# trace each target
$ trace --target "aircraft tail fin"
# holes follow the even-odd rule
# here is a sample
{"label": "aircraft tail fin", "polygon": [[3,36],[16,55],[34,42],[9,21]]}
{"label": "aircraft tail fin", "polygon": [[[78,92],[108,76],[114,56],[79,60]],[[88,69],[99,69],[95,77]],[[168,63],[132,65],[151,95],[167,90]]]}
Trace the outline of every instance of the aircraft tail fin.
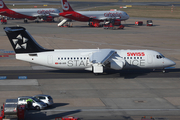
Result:
{"label": "aircraft tail fin", "polygon": [[0,0],[0,10],[3,9],[8,9],[6,5],[3,1],[4,0]]}
{"label": "aircraft tail fin", "polygon": [[67,12],[74,11],[70,5],[67,1],[68,0],[61,0],[61,1],[63,12]]}
{"label": "aircraft tail fin", "polygon": [[40,46],[28,32],[25,28],[21,27],[4,27],[4,30],[6,33],[13,48],[16,54],[17,53],[34,53],[38,52],[53,51],[53,50],[44,49],[44,48]]}

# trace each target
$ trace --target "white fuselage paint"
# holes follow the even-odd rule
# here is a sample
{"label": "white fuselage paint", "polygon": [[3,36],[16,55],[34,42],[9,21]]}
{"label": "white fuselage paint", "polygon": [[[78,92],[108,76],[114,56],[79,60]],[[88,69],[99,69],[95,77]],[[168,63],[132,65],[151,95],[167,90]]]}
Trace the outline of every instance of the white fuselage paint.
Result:
{"label": "white fuselage paint", "polygon": [[75,11],[78,13],[87,17],[96,19],[101,20],[105,20],[108,19],[106,20],[111,19],[120,19],[122,21],[129,19],[129,16],[126,12],[122,11]]}
{"label": "white fuselage paint", "polygon": [[42,16],[50,16],[55,17],[59,16],[60,11],[58,9],[52,8],[34,8],[30,9],[10,9],[15,12],[23,15],[35,17]]}
{"label": "white fuselage paint", "polygon": [[[16,54],[16,59],[17,59],[38,64],[54,68],[63,69],[84,69],[92,71],[92,64],[89,60],[89,58],[93,53],[98,51],[98,49],[69,49],[66,50],[57,50],[49,52],[45,52],[24,54]],[[163,57],[165,58],[157,59],[156,55],[161,55],[161,54],[155,51],[149,50],[115,50],[117,53],[113,56],[110,58],[115,58],[120,57],[124,59],[126,63],[123,69],[136,68],[154,68],[152,69],[159,68],[163,68],[175,65],[175,63],[167,58]],[[127,53],[131,53],[131,56],[127,56],[130,55]],[[37,53],[37,57],[36,55]]]}

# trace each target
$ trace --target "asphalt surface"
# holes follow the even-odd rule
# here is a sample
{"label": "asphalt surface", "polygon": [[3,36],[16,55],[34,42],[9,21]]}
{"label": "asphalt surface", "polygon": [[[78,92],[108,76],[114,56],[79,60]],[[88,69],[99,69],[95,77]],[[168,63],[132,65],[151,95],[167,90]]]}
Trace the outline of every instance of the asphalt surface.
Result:
{"label": "asphalt surface", "polygon": [[[126,5],[136,5],[151,6],[170,6],[174,5],[176,6],[180,6],[180,2],[120,2],[122,1],[116,2],[90,2],[92,1],[86,2],[81,2],[69,1],[70,4],[74,10],[83,10],[84,8],[88,9],[86,8],[97,7],[102,6],[106,6],[121,5],[121,6]],[[33,1],[23,2],[24,0],[21,2],[23,3],[15,3],[17,5],[45,5],[43,4],[50,5],[55,5],[59,4],[61,7],[61,2],[59,1],[43,1],[39,0]],[[5,3],[8,5],[13,5],[14,3]]]}
{"label": "asphalt surface", "polygon": [[[8,20],[8,25],[0,25],[0,55],[8,55],[8,57],[0,57],[0,84],[0,104],[4,103],[6,99],[15,98],[19,96],[31,96],[39,94],[48,94],[52,96],[55,104],[51,107],[40,111],[29,110],[26,119],[29,120],[37,120],[41,119],[46,120],[53,120],[57,117],[62,117],[73,116],[81,118],[83,120],[140,120],[144,115],[148,118],[152,117],[156,120],[180,120],[180,115],[180,59],[179,52],[180,24],[179,20],[169,19],[136,18],[130,18],[127,22],[122,22],[125,26],[125,30],[105,30],[102,28],[89,28],[86,23],[78,22],[73,22],[73,28],[57,28],[58,20],[54,23],[47,23],[41,22],[37,24],[32,21],[24,25],[23,20]],[[26,62],[16,60],[11,46],[3,30],[3,27],[11,26],[15,26],[18,25],[25,27],[38,43],[44,47],[50,49],[85,49],[102,48],[125,49],[150,49],[158,51],[170,59],[176,62],[175,68],[166,70],[168,72],[163,74],[161,70],[126,70],[120,71],[108,70],[104,73],[96,76],[92,72],[80,70],[57,70],[44,67]],[[135,26],[133,22],[141,20],[145,23],[147,19],[152,19],[154,23],[154,27],[140,26]],[[12,53],[10,55],[5,53]]]}
{"label": "asphalt surface", "polygon": [[105,70],[103,74],[100,74],[96,75],[91,72],[86,71],[82,70],[25,70],[27,71],[21,70],[10,70],[0,71],[0,79],[6,76],[6,79],[17,79],[20,77],[26,76],[27,78],[25,79],[62,79],[66,78],[66,79],[85,78],[92,78],[96,79],[101,78],[122,78],[126,79],[143,78],[179,78],[180,76],[180,69],[170,69],[166,70],[166,73],[163,73],[162,70],[154,70],[156,71],[144,69],[142,70],[123,70],[119,71],[111,70]]}

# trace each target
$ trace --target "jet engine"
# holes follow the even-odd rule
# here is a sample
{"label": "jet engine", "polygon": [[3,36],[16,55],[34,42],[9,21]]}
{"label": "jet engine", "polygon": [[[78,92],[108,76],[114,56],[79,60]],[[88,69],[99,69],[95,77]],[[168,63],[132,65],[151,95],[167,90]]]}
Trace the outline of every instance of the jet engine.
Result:
{"label": "jet engine", "polygon": [[110,62],[110,67],[111,69],[120,70],[124,67],[125,64],[125,60],[123,59],[120,58],[116,59],[112,59]]}

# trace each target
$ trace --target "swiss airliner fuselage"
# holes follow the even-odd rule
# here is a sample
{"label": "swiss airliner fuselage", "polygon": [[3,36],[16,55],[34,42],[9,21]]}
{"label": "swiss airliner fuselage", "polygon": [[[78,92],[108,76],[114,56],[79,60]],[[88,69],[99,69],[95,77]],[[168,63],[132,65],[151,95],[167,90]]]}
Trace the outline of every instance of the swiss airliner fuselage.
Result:
{"label": "swiss airliner fuselage", "polygon": [[[92,62],[90,59],[93,53],[100,51],[97,49],[82,49],[84,50],[78,49],[80,50],[56,50],[52,52],[35,53],[23,54],[16,54],[16,59],[43,65],[46,66],[61,69],[79,69],[92,70]],[[158,52],[150,50],[117,50],[111,49],[117,53],[112,56],[111,55],[111,59],[118,57],[119,57],[125,61],[125,63],[123,67],[123,69],[142,68],[151,68],[153,69],[158,68],[162,68],[162,69],[169,66],[175,65],[175,63],[167,58],[166,58],[161,54]]]}
{"label": "swiss airliner fuselage", "polygon": [[162,69],[171,66],[176,65],[174,64],[176,63],[169,59],[164,57],[163,55],[158,52],[151,50],[128,50],[106,49],[62,49],[56,50],[46,49],[40,46],[34,39],[26,30],[25,28],[21,27],[5,27],[4,29],[16,54],[16,59],[21,60],[46,66],[59,69],[81,69],[86,70],[93,71],[93,73],[103,73],[103,68],[108,68],[116,70],[128,69],[139,68],[148,68],[153,69],[160,68]]}

